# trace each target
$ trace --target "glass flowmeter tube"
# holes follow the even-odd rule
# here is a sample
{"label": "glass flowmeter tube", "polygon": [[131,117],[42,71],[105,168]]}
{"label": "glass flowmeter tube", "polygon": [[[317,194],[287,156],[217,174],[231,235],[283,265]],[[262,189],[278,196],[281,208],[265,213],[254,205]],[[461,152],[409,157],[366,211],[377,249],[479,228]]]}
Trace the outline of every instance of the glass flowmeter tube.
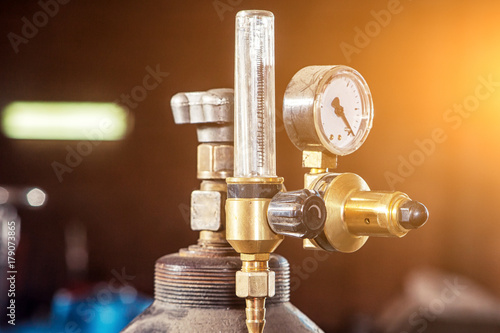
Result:
{"label": "glass flowmeter tube", "polygon": [[234,177],[276,177],[275,136],[275,74],[274,51],[274,16],[271,12],[258,10],[241,11],[236,15],[235,66],[235,152]]}

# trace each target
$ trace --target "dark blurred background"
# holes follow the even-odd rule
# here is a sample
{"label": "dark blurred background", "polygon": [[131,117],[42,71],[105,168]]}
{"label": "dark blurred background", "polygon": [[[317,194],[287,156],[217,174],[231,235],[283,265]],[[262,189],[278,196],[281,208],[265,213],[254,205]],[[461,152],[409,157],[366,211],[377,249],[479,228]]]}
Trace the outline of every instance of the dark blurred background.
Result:
{"label": "dark blurred background", "polygon": [[[376,317],[393,298],[402,293],[405,278],[414,270],[431,268],[468,277],[495,297],[500,295],[499,235],[498,212],[499,198],[500,88],[500,3],[486,0],[468,1],[255,1],[251,0],[77,1],[59,4],[59,10],[35,36],[14,48],[7,35],[11,32],[20,35],[24,16],[30,20],[41,8],[39,2],[5,0],[1,2],[0,108],[15,100],[36,101],[82,101],[113,102],[141,83],[149,66],[170,74],[131,111],[135,119],[134,131],[123,141],[101,143],[60,181],[52,168],[53,161],[64,163],[69,147],[76,148],[77,141],[31,141],[0,138],[0,185],[42,187],[49,195],[47,206],[37,211],[20,210],[22,229],[20,246],[16,253],[18,272],[17,288],[18,320],[48,311],[53,293],[81,278],[89,282],[110,281],[114,271],[125,269],[138,291],[152,296],[154,260],[195,242],[198,235],[189,228],[187,216],[191,191],[197,188],[195,127],[174,125],[168,101],[175,93],[233,86],[234,16],[241,9],[266,9],[275,13],[276,49],[277,167],[289,190],[302,188],[301,154],[289,141],[280,118],[283,94],[291,77],[304,66],[344,64],[356,68],[369,83],[375,106],[375,120],[370,136],[359,152],[340,158],[338,171],[358,173],[375,189],[397,189],[426,204],[431,216],[426,226],[402,239],[372,239],[355,254],[331,254],[295,286],[291,301],[327,331],[339,328],[357,316]],[[65,230],[83,227],[88,241],[88,271],[81,277],[67,273]],[[304,267],[313,253],[302,250],[300,240],[287,239],[277,250],[296,267]],[[418,142],[429,142],[436,127],[442,129],[446,138],[420,154]],[[462,115],[452,112],[454,105],[464,104]],[[359,30],[371,29],[367,38],[359,37]],[[412,166],[398,172],[402,159]],[[381,19],[378,15],[383,10],[393,14]],[[478,88],[484,98],[474,98]]]}

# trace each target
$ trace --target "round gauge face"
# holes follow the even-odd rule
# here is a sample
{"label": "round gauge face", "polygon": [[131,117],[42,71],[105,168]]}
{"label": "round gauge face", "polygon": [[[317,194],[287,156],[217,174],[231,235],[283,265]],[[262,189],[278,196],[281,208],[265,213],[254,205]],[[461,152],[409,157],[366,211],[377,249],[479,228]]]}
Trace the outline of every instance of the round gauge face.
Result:
{"label": "round gauge face", "polygon": [[315,122],[316,130],[322,144],[332,153],[338,155],[346,155],[351,153],[358,149],[364,142],[372,126],[373,112],[373,106],[370,92],[368,86],[362,76],[356,71],[351,68],[344,66],[336,66],[326,74],[319,86],[315,100]]}

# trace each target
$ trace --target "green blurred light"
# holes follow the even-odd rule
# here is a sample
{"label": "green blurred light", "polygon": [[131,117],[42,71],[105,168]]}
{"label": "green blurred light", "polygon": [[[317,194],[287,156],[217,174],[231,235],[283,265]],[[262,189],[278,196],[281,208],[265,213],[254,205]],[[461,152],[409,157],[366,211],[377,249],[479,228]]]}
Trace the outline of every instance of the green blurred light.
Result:
{"label": "green blurred light", "polygon": [[8,104],[4,109],[2,115],[2,131],[8,137],[14,139],[59,140],[100,140],[111,141],[123,139],[127,133],[128,117],[125,109],[114,103],[74,102],[23,102],[18,101]]}

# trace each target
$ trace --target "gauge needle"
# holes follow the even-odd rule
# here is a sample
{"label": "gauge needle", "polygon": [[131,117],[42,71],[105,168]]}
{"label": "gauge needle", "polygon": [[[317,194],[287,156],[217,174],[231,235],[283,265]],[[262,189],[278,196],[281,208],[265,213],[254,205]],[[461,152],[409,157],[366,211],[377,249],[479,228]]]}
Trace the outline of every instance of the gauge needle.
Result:
{"label": "gauge needle", "polygon": [[354,136],[353,130],[352,129],[346,117],[344,112],[344,108],[340,105],[340,101],[338,97],[335,97],[330,105],[334,108],[335,114],[343,120],[346,126],[347,135],[351,135]]}

